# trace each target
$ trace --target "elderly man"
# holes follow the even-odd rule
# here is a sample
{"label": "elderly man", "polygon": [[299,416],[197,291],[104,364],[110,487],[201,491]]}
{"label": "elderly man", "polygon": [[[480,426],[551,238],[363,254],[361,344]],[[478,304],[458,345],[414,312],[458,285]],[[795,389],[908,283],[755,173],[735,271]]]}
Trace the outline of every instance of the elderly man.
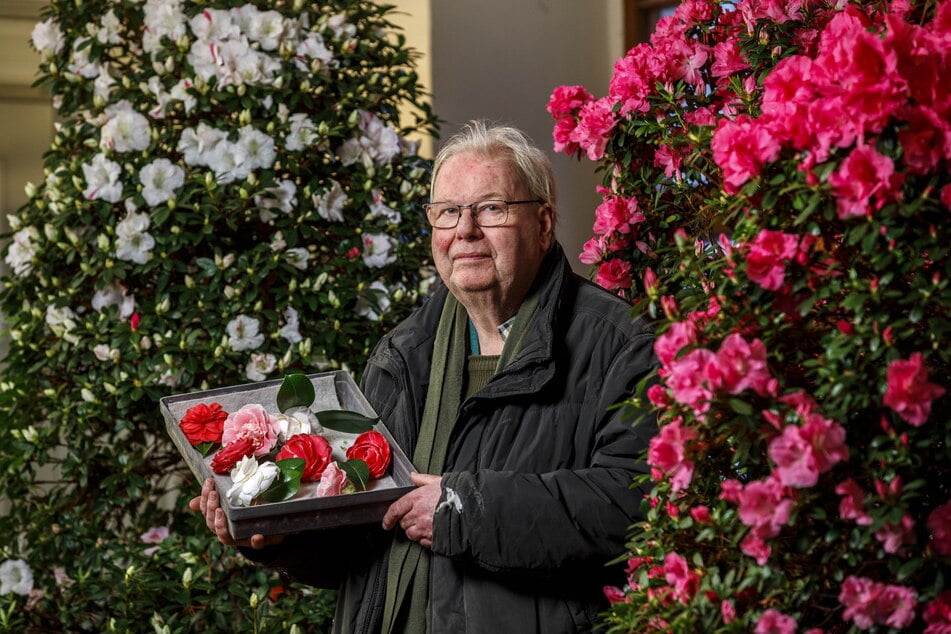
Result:
{"label": "elderly man", "polygon": [[[390,505],[380,526],[350,527],[267,540],[258,535],[242,544],[248,557],[306,583],[339,589],[334,629],[339,632],[554,633],[593,630],[599,612],[607,607],[601,587],[624,581],[606,562],[623,553],[627,530],[638,518],[642,494],[630,488],[633,476],[646,468],[638,458],[656,429],[650,416],[632,426],[640,413],[618,407],[655,368],[652,334],[643,322],[631,320],[629,304],[573,274],[555,237],[556,199],[552,169],[546,155],[516,129],[473,122],[443,146],[436,159],[427,217],[432,229],[432,254],[443,284],[422,308],[382,338],[369,359],[360,387],[419,472],[412,477],[417,488]],[[191,502],[223,542],[233,544],[212,486]]]}

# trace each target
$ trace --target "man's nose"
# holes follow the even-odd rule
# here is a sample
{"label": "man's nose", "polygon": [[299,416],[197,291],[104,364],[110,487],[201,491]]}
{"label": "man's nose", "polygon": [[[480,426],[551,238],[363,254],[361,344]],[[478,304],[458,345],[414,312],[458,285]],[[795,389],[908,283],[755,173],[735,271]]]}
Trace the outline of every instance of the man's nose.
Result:
{"label": "man's nose", "polygon": [[466,212],[460,211],[460,216],[456,227],[457,235],[462,236],[470,236],[480,232],[480,228],[476,220],[476,216],[472,206],[465,206],[460,209],[465,209]]}

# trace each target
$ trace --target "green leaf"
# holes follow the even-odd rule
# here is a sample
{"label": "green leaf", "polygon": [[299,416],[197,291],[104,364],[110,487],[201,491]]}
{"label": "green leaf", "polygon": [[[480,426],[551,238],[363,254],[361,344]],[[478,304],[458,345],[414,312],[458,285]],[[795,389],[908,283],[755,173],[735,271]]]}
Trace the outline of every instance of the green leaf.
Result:
{"label": "green leaf", "polygon": [[348,410],[326,410],[315,413],[318,420],[321,426],[341,432],[357,434],[371,430],[379,418],[370,418],[356,412]]}
{"label": "green leaf", "polygon": [[729,403],[730,407],[737,413],[741,415],[750,415],[753,411],[752,406],[748,403],[742,400],[734,398],[730,398]]}
{"label": "green leaf", "polygon": [[369,468],[365,461],[361,459],[352,459],[343,463],[339,463],[341,468],[347,476],[349,480],[354,486],[360,490],[366,490],[370,477]]}
{"label": "green leaf", "polygon": [[195,449],[199,452],[202,457],[208,456],[212,449],[217,446],[217,443],[211,442],[206,442],[195,445]]}
{"label": "green leaf", "polygon": [[300,488],[302,475],[306,462],[303,458],[288,458],[274,462],[280,470],[280,477],[264,492],[255,499],[261,502],[279,502],[287,500],[296,495]]}
{"label": "green leaf", "polygon": [[283,412],[295,407],[309,407],[313,402],[315,398],[315,391],[312,383],[308,377],[301,373],[295,373],[285,376],[277,395],[277,404],[279,411]]}

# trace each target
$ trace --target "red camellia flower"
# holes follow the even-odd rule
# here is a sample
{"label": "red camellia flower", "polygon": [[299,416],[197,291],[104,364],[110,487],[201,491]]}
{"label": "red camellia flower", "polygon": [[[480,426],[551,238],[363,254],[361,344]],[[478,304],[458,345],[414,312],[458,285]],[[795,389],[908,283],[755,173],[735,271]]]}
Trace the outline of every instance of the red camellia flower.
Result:
{"label": "red camellia flower", "polygon": [[252,455],[255,448],[255,444],[252,438],[245,437],[236,440],[224,446],[216,453],[211,462],[211,467],[214,472],[220,474],[225,474],[229,473],[236,463],[244,457]]}
{"label": "red camellia flower", "polygon": [[389,444],[382,434],[374,430],[370,430],[359,435],[352,446],[347,449],[346,455],[347,459],[360,459],[367,463],[372,480],[383,476],[391,460],[391,452]]}
{"label": "red camellia flower", "polygon": [[326,468],[332,461],[332,448],[329,442],[322,436],[314,434],[297,434],[290,437],[281,448],[276,456],[277,460],[292,458],[301,458],[306,462],[301,481],[318,481]]}
{"label": "red camellia flower", "polygon": [[220,443],[222,438],[223,424],[228,415],[219,403],[204,404],[200,403],[188,409],[179,423],[180,428],[190,444],[195,445],[208,442],[215,443]]}

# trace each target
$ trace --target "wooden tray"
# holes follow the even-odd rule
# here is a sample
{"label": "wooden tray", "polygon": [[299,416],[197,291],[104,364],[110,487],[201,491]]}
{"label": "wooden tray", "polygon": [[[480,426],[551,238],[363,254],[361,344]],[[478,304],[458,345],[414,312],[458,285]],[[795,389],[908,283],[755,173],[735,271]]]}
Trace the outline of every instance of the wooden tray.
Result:
{"label": "wooden tray", "polygon": [[[391,447],[391,464],[385,477],[370,482],[366,491],[327,497],[313,497],[317,483],[303,482],[297,496],[287,501],[243,507],[232,507],[225,496],[232,483],[230,476],[215,474],[210,467],[212,455],[204,457],[189,443],[179,428],[179,421],[188,409],[199,403],[220,403],[225,411],[232,412],[249,403],[259,403],[270,413],[278,413],[276,398],[282,379],[165,397],[159,400],[168,433],[192,472],[200,483],[210,477],[214,477],[231,535],[238,540],[256,534],[269,535],[340,526],[379,522],[392,502],[414,488],[409,475],[414,468],[381,421],[374,428],[385,436]],[[378,417],[349,374],[342,370],[308,375],[315,387],[316,397],[311,409],[315,412],[338,409],[351,410],[372,418]],[[332,445],[334,459],[345,461],[344,451],[357,436],[324,428],[323,434]]]}

